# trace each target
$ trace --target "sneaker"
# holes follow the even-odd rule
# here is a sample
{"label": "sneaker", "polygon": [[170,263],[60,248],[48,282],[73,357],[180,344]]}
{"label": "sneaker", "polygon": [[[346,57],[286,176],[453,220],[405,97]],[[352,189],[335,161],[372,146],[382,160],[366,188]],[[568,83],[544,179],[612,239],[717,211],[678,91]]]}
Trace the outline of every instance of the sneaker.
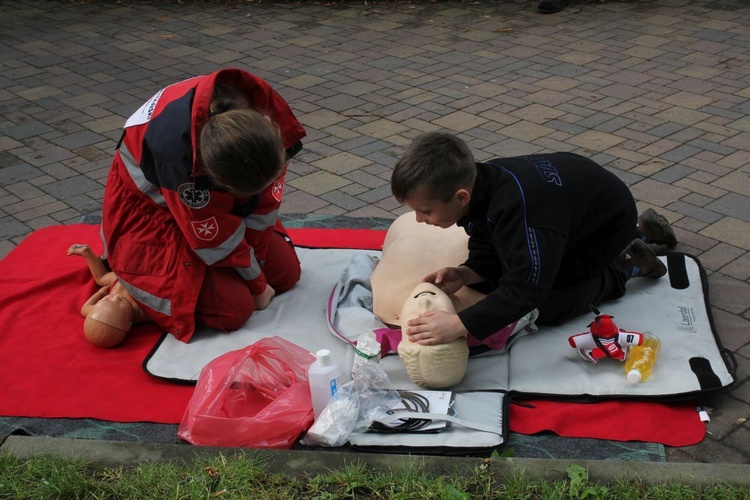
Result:
{"label": "sneaker", "polygon": [[659,214],[654,209],[648,208],[638,218],[637,227],[637,231],[642,240],[649,244],[665,245],[670,248],[674,248],[677,243],[675,235],[669,223],[666,218]]}
{"label": "sneaker", "polygon": [[634,239],[626,248],[622,255],[634,266],[633,277],[640,277],[659,278],[665,275],[667,271],[666,267],[653,250],[643,241],[639,239]]}

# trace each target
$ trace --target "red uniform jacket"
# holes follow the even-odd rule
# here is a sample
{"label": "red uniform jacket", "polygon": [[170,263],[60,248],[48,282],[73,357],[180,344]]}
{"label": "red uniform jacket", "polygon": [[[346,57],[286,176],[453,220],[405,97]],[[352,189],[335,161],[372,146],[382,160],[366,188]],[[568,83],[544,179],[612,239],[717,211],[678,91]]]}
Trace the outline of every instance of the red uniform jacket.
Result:
{"label": "red uniform jacket", "polygon": [[102,237],[109,264],[123,285],[157,324],[183,341],[188,341],[195,330],[195,307],[207,266],[233,267],[246,280],[253,294],[258,295],[265,289],[266,281],[261,267],[266,257],[267,243],[276,221],[283,192],[285,172],[263,192],[250,198],[239,199],[215,187],[202,170],[195,146],[202,128],[209,117],[209,107],[216,82],[227,83],[247,91],[256,110],[269,115],[280,128],[288,158],[299,150],[305,132],[285,101],[263,80],[239,69],[224,69],[209,75],[192,78],[170,86],[158,92],[127,120],[107,181],[103,206]]}

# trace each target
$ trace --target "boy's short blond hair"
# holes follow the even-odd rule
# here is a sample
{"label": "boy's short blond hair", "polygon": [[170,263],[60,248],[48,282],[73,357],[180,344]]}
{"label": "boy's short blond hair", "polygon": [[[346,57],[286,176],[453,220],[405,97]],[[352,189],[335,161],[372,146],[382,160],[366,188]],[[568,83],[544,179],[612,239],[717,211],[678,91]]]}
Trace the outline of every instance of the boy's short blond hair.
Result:
{"label": "boy's short blond hair", "polygon": [[427,190],[427,195],[431,198],[446,202],[450,200],[457,190],[463,188],[472,190],[476,179],[476,168],[473,155],[465,142],[453,134],[442,132],[430,132],[419,137],[412,142],[395,166],[391,179],[391,188],[394,196],[401,204],[414,193],[417,188],[424,186]]}

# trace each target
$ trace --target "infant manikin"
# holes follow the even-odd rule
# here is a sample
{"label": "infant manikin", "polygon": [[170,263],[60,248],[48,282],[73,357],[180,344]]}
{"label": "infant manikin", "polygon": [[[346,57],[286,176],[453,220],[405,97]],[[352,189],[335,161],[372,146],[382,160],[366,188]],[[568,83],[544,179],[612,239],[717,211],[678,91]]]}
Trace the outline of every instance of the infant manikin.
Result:
{"label": "infant manikin", "polygon": [[[403,332],[401,341],[398,347],[398,353],[412,381],[422,387],[430,389],[443,389],[452,387],[462,380],[467,370],[469,351],[466,338],[460,338],[449,343],[430,345],[422,345],[409,341],[408,336]],[[406,322],[428,311],[441,310],[452,313],[456,312],[452,299],[432,283],[420,283],[412,291],[404,303],[400,314],[400,318],[405,331]]]}
{"label": "infant manikin", "polygon": [[[373,297],[373,312],[384,324],[397,327],[402,325],[401,311],[404,304],[415,285],[421,282],[424,277],[440,268],[458,266],[468,258],[468,236],[463,229],[455,225],[445,229],[418,223],[414,211],[401,215],[391,224],[384,240],[382,256],[371,276],[371,282]],[[459,312],[481,300],[484,295],[468,287],[464,287],[448,299],[453,303],[455,311]]]}
{"label": "infant manikin", "polygon": [[131,328],[133,319],[135,315],[132,304],[120,294],[111,294],[105,296],[90,307],[84,321],[84,334],[89,341],[100,347],[112,347],[122,342]]}
{"label": "infant manikin", "polygon": [[149,321],[149,319],[137,303],[119,281],[113,272],[107,270],[103,263],[87,244],[75,244],[68,248],[67,255],[79,256],[84,258],[95,281],[101,288],[92,295],[84,304],[81,309],[81,314],[84,318],[84,335],[90,342],[99,347],[114,347],[124,340],[133,323],[139,323]]}

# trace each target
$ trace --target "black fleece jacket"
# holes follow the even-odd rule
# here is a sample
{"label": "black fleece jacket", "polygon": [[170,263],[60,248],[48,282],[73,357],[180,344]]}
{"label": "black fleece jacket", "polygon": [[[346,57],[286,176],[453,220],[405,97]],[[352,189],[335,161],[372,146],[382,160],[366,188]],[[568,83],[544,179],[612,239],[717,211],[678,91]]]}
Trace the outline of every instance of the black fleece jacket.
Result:
{"label": "black fleece jacket", "polygon": [[472,336],[482,340],[541,305],[551,289],[572,287],[592,279],[603,267],[596,260],[597,249],[607,245],[608,223],[619,218],[623,211],[635,209],[635,202],[626,185],[613,174],[589,159],[572,153],[552,153],[492,160],[486,163],[476,163],[477,178],[472,194],[468,215],[458,222],[469,234],[469,256],[465,264],[488,282],[492,290],[486,298],[458,315]]}

